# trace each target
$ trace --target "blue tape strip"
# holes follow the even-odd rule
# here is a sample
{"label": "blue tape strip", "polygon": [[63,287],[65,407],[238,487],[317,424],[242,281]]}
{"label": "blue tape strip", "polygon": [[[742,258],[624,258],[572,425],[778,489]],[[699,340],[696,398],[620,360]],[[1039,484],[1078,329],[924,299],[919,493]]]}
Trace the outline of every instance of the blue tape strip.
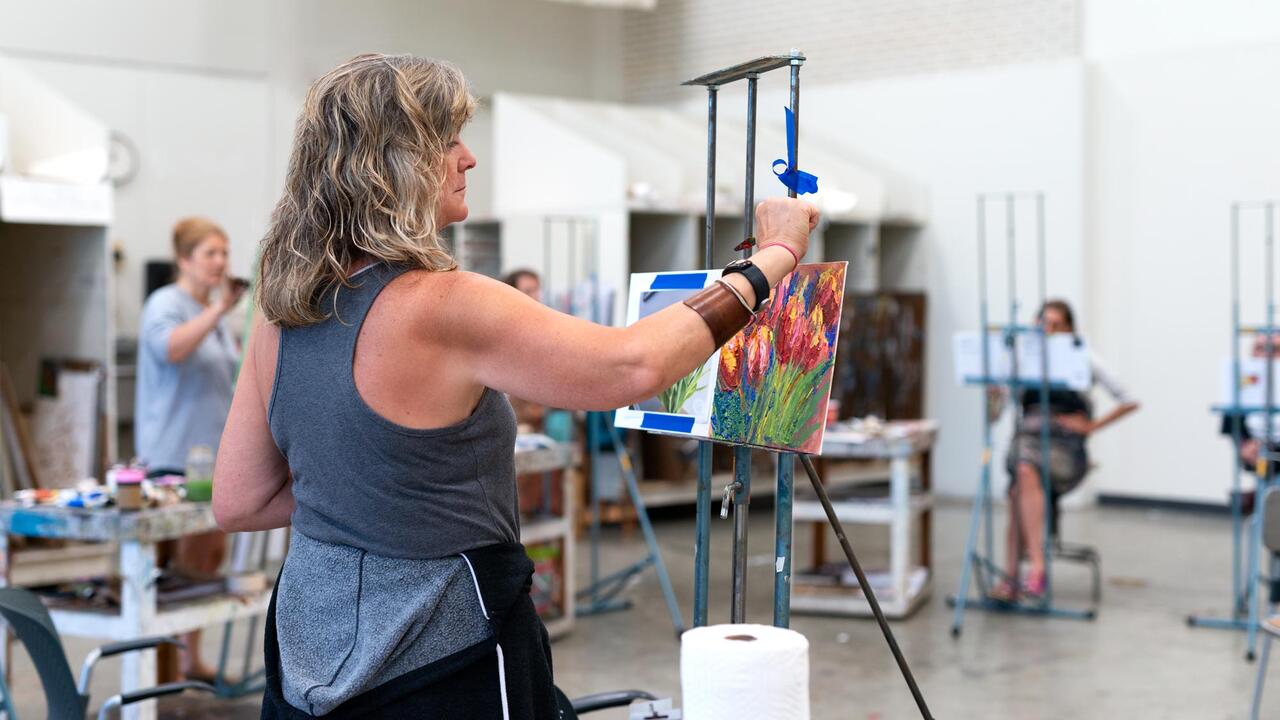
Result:
{"label": "blue tape strip", "polygon": [[[787,149],[787,160],[776,159],[772,166],[774,173],[785,186],[794,191],[799,195],[818,192],[818,178],[814,175],[795,169],[796,141],[796,131],[794,114],[789,107],[784,107],[786,115]],[[783,168],[780,172],[779,165]]]}
{"label": "blue tape strip", "polygon": [[642,429],[670,432],[675,432],[688,434],[692,432],[695,420],[691,417],[645,412],[641,424]]}
{"label": "blue tape strip", "polygon": [[655,277],[649,289],[654,290],[665,290],[688,289],[698,290],[704,288],[706,281],[707,273],[703,272],[685,273],[662,274]]}

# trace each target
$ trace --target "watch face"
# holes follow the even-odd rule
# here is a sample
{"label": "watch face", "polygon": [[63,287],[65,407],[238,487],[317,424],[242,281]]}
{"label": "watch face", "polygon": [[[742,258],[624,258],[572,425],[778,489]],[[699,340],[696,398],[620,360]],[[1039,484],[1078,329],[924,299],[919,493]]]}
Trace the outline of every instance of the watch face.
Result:
{"label": "watch face", "polygon": [[752,264],[748,259],[738,259],[733,261],[726,266],[726,270],[737,270],[748,266]]}

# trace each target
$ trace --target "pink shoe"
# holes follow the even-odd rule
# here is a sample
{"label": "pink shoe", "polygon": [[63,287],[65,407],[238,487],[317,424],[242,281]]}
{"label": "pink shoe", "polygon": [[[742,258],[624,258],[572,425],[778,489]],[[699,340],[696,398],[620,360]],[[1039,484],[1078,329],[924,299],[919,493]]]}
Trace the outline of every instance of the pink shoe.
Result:
{"label": "pink shoe", "polygon": [[1038,598],[1044,595],[1047,586],[1046,573],[1042,570],[1038,571],[1032,570],[1022,579],[1021,586],[1021,592],[1026,595]]}

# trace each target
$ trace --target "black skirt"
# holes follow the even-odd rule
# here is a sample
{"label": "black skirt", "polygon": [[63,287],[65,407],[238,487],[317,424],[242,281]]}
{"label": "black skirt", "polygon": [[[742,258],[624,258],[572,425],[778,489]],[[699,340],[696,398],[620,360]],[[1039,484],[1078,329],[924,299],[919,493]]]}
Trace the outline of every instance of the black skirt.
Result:
{"label": "black skirt", "polygon": [[[549,638],[529,596],[532,566],[520,545],[503,545],[467,552],[474,565],[480,593],[489,612],[493,635],[487,640],[388,681],[349,700],[324,717],[339,720],[350,718],[408,718],[463,720],[557,720],[561,718],[553,683]],[[264,644],[266,680],[261,717],[265,720],[306,720],[315,717],[290,705],[283,697],[275,618],[276,604],[274,592],[267,613]]]}

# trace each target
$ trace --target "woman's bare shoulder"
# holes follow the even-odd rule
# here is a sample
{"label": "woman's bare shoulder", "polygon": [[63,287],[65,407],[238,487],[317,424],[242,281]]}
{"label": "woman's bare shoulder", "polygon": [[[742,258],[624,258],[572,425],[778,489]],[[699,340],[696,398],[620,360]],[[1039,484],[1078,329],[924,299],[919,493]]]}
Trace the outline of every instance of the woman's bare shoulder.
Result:
{"label": "woman's bare shoulder", "polygon": [[521,293],[501,282],[480,274],[461,270],[441,271],[414,270],[407,273],[401,282],[402,299],[417,325],[432,330],[433,334],[464,329],[463,325],[478,322],[484,319],[495,320],[503,315],[503,310],[524,297]]}

